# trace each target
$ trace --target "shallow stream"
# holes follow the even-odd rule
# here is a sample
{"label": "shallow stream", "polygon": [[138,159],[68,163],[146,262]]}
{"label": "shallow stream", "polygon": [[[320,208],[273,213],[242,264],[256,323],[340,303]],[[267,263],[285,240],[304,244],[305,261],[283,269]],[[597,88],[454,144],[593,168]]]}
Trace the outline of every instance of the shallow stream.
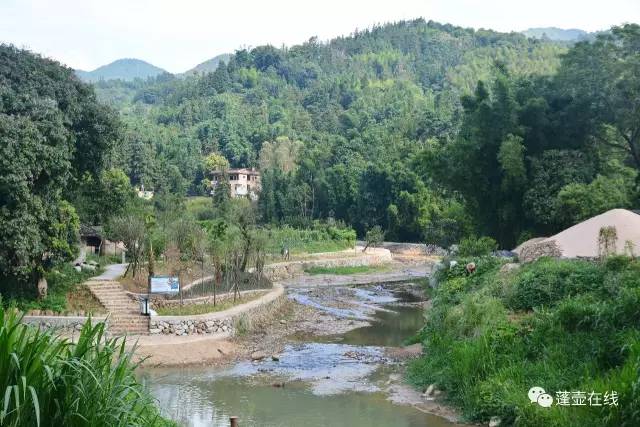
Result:
{"label": "shallow stream", "polygon": [[[444,419],[424,413],[412,407],[393,404],[387,398],[388,377],[395,367],[387,365],[382,346],[399,346],[423,325],[422,308],[414,305],[398,305],[398,295],[379,288],[358,288],[354,294],[361,309],[337,311],[342,314],[368,319],[370,325],[342,334],[318,338],[297,336],[287,345],[276,362],[270,359],[259,363],[246,361],[227,368],[193,368],[149,369],[142,378],[158,400],[164,414],[187,426],[229,426],[229,415],[240,416],[239,426],[298,426],[311,427],[332,426],[367,427],[375,426],[414,427],[422,426],[440,427],[453,425]],[[292,299],[322,309],[323,303],[304,293],[291,295]],[[410,295],[400,296],[406,303]]]}

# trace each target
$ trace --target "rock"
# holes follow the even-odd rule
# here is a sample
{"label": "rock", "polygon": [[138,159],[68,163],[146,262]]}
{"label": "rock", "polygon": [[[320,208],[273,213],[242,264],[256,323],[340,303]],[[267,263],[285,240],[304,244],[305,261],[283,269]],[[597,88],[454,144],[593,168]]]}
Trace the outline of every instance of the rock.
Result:
{"label": "rock", "polygon": [[518,254],[514,252],[506,250],[498,250],[492,252],[492,255],[499,258],[515,258],[519,255]]}
{"label": "rock", "polygon": [[280,355],[277,355],[275,354],[271,356],[271,359],[274,361],[279,361],[280,359]]}
{"label": "rock", "polygon": [[491,417],[488,426],[491,427],[496,427],[500,426],[501,422],[501,420],[499,417],[495,416],[493,417]]}
{"label": "rock", "polygon": [[251,359],[254,361],[258,361],[263,359],[267,356],[266,355],[264,352],[260,351],[254,351],[251,355]]}
{"label": "rock", "polygon": [[430,384],[427,388],[423,394],[423,397],[429,397],[433,396],[437,389],[435,384]]}
{"label": "rock", "polygon": [[157,328],[150,328],[149,331],[150,334],[157,334],[161,332],[161,329]]}
{"label": "rock", "polygon": [[287,321],[286,323],[286,320],[280,320],[280,322],[279,323],[283,325],[286,325]]}
{"label": "rock", "polygon": [[76,272],[80,272],[82,271],[82,267],[78,265],[76,265],[75,267],[74,265],[74,269]]}
{"label": "rock", "polygon": [[503,273],[510,273],[510,272],[518,270],[520,268],[520,264],[514,263],[506,263],[508,264],[504,264],[500,269],[500,272]]}

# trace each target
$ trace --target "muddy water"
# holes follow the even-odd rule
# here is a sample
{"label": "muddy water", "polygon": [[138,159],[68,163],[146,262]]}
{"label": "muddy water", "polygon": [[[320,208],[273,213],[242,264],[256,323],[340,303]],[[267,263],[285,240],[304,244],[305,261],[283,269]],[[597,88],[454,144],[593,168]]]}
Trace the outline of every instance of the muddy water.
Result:
{"label": "muddy water", "polygon": [[[159,369],[146,371],[143,379],[158,400],[164,414],[187,426],[228,426],[230,415],[240,416],[240,426],[302,426],[306,427],[337,426],[362,427],[379,426],[416,427],[421,426],[441,427],[453,425],[447,421],[407,406],[396,405],[388,401],[386,393],[388,376],[380,373],[379,366],[387,364],[382,346],[397,346],[422,326],[422,310],[415,306],[398,306],[398,296],[365,288],[356,290],[355,294],[371,325],[343,334],[310,341],[288,344],[277,361],[267,360],[259,363],[241,362],[229,368]],[[369,311],[373,305],[383,310]],[[310,300],[310,304],[321,304]]]}

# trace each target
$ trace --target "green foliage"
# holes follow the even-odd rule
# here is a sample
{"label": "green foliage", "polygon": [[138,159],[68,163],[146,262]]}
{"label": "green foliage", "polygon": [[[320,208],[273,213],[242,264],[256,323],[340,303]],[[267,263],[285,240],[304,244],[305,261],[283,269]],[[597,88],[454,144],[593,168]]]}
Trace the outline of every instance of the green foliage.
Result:
{"label": "green foliage", "polygon": [[632,180],[627,180],[620,178],[609,177],[598,175],[595,180],[588,184],[578,183],[569,184],[561,189],[557,196],[557,204],[559,211],[561,211],[566,223],[574,224],[614,208],[629,208],[632,204],[632,195],[630,190],[634,187]]}
{"label": "green foliage", "polygon": [[3,397],[0,403],[0,424],[11,426],[35,425],[40,426],[162,426],[171,424],[160,417],[152,398],[135,377],[131,353],[125,350],[124,342],[104,337],[104,323],[92,327],[89,321],[84,325],[75,345],[56,337],[53,332],[42,332],[33,327],[20,323],[20,315],[13,311],[0,310],[0,389]]}
{"label": "green foliage", "polygon": [[519,310],[552,305],[566,297],[587,293],[596,293],[604,297],[608,294],[603,277],[604,272],[602,268],[592,263],[585,261],[558,261],[551,259],[543,259],[536,263],[525,267],[513,284],[513,293],[507,304],[510,308]]}
{"label": "green foliage", "polygon": [[265,253],[274,255],[279,255],[283,247],[287,247],[292,254],[327,252],[343,250],[353,248],[356,238],[355,231],[351,229],[334,225],[315,223],[310,229],[298,229],[287,226],[275,228],[269,228],[260,232],[264,235],[263,241]]}
{"label": "green foliage", "polygon": [[[631,426],[639,423],[637,396],[633,388],[636,383],[639,365],[640,325],[636,311],[640,300],[640,263],[636,260],[619,256],[609,258],[601,263],[573,260],[541,259],[510,273],[500,272],[501,263],[497,259],[477,258],[478,270],[470,275],[457,267],[438,271],[440,281],[434,292],[433,306],[427,313],[427,323],[419,336],[425,347],[427,355],[410,364],[407,374],[412,383],[421,386],[435,383],[446,392],[451,403],[461,408],[465,416],[471,421],[485,423],[493,416],[498,416],[507,425],[533,426],[537,425],[576,426],[586,425]],[[555,397],[555,392],[564,390],[617,391],[621,399],[618,407],[588,407],[583,411],[570,411],[560,406],[545,409],[528,402],[527,391],[534,385],[541,386]]]}
{"label": "green foliage", "polygon": [[376,225],[367,231],[365,237],[365,250],[369,247],[374,247],[378,246],[382,244],[384,240],[385,234],[380,226]]}
{"label": "green foliage", "polygon": [[69,259],[75,254],[78,220],[74,208],[64,200],[71,200],[77,180],[86,172],[95,176],[102,170],[107,152],[117,137],[118,126],[112,112],[96,102],[92,89],[78,81],[70,70],[55,62],[6,45],[0,45],[0,139],[0,282],[10,283],[16,286],[35,285],[40,274],[56,262]]}
{"label": "green foliage", "polygon": [[490,237],[485,236],[478,238],[471,236],[460,241],[458,248],[458,254],[463,257],[476,257],[489,255],[493,251],[494,251],[499,247],[496,241]]}
{"label": "green foliage", "polygon": [[45,277],[48,283],[47,297],[36,299],[36,293],[35,288],[29,288],[10,286],[8,283],[0,287],[0,292],[2,296],[2,306],[7,307],[15,307],[23,311],[36,310],[49,310],[58,313],[64,313],[68,311],[68,294],[77,290],[78,285],[84,282],[90,277],[100,273],[103,269],[99,268],[95,271],[87,271],[77,272],[69,263],[63,263],[51,270],[46,272]]}
{"label": "green foliage", "polygon": [[265,223],[303,227],[316,219],[339,219],[355,229],[361,237],[375,224],[386,230],[390,239],[445,244],[459,240],[471,227],[470,215],[451,205],[467,206],[461,198],[435,185],[430,165],[418,165],[417,154],[433,139],[448,141],[458,133],[461,114],[459,94],[474,90],[478,79],[491,77],[494,61],[501,61],[513,76],[553,73],[565,48],[547,41],[528,40],[525,36],[467,29],[417,19],[376,27],[321,44],[314,38],[301,45],[281,50],[268,45],[238,51],[210,73],[179,79],[164,75],[145,82],[103,82],[97,85],[101,96],[120,108],[127,122],[125,143],[117,155],[117,164],[128,173],[134,186],[143,181],[147,189],[162,187],[192,195],[203,194],[207,171],[203,161],[213,153],[226,157],[232,167],[262,167],[262,190],[259,215]]}

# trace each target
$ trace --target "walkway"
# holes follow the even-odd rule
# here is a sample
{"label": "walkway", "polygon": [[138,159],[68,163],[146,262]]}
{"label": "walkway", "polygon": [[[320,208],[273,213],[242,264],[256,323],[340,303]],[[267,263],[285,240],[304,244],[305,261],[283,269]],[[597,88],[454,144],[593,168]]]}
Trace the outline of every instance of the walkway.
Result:
{"label": "walkway", "polygon": [[126,270],[127,264],[114,264],[106,267],[105,272],[98,276],[89,279],[86,284],[93,294],[96,297],[109,313],[109,332],[113,335],[144,335],[148,334],[149,328],[149,317],[141,315],[139,304],[131,299],[117,280],[123,275]]}
{"label": "walkway", "polygon": [[105,267],[105,271],[101,274],[90,279],[92,281],[114,281],[118,279],[123,276],[125,272],[128,264],[112,264]]}

